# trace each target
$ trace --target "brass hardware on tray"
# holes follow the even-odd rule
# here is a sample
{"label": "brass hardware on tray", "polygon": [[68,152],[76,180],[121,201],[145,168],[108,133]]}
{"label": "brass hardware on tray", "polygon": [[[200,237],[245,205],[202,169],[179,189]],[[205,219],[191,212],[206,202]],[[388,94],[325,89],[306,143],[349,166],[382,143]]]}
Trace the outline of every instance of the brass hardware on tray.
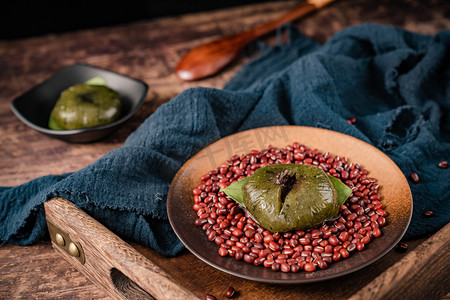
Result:
{"label": "brass hardware on tray", "polygon": [[74,256],[75,257],[80,257],[80,252],[78,248],[75,243],[71,242],[69,245],[68,251],[70,255]]}
{"label": "brass hardware on tray", "polygon": [[54,235],[56,244],[61,247],[64,247],[66,244],[64,237],[59,233],[57,233]]}
{"label": "brass hardware on tray", "polygon": [[48,229],[52,242],[67,253],[78,260],[81,264],[85,264],[85,256],[82,248],[80,243],[71,240],[70,236],[55,225],[47,220]]}

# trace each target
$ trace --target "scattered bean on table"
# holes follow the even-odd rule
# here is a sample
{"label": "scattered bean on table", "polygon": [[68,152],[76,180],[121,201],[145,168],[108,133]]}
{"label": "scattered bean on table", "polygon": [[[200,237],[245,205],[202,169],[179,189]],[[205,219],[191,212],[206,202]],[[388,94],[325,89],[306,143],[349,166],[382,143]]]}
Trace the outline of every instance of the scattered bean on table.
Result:
{"label": "scattered bean on table", "polygon": [[428,210],[424,212],[424,216],[426,217],[430,217],[434,216],[434,212],[430,210]]}
{"label": "scattered bean on table", "polygon": [[397,249],[402,252],[406,252],[407,251],[409,246],[408,245],[407,243],[403,242],[399,242],[397,246]]}
{"label": "scattered bean on table", "polygon": [[420,181],[419,175],[416,173],[414,172],[410,174],[410,176],[411,180],[415,183],[419,183]]}
{"label": "scattered bean on table", "polygon": [[232,287],[228,287],[225,294],[225,297],[230,298],[232,298],[234,296],[235,292],[234,288]]}
{"label": "scattered bean on table", "polygon": [[441,161],[441,163],[440,161],[438,165],[439,167],[445,169],[443,168],[448,168],[448,162],[446,161]]}

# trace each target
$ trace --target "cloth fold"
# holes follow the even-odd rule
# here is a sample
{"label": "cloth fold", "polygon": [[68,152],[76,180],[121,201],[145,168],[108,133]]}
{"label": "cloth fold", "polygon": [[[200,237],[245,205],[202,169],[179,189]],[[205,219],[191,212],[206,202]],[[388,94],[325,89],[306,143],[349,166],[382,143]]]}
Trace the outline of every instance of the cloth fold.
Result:
{"label": "cloth fold", "polygon": [[[221,89],[199,87],[186,90],[162,106],[128,137],[123,146],[108,153],[89,166],[74,173],[44,176],[19,186],[0,188],[0,240],[25,246],[45,237],[46,229],[43,203],[54,196],[61,196],[71,201],[121,237],[133,240],[168,256],[176,255],[183,247],[174,234],[167,219],[166,197],[172,179],[185,161],[212,142],[236,132],[258,127],[278,125],[299,125],[326,128],[354,136],[377,147],[389,156],[400,168],[408,179],[411,172],[419,174],[421,183],[409,181],[414,201],[413,219],[405,237],[411,238],[434,232],[450,221],[450,168],[438,168],[439,161],[450,161],[450,31],[444,31],[432,36],[413,33],[392,26],[365,24],[348,28],[336,34],[322,46],[302,35],[292,27],[289,28],[290,42],[268,48],[258,57],[246,65]],[[427,210],[435,211],[433,218],[426,218],[422,213]],[[355,124],[346,121],[350,118],[356,118]]]}

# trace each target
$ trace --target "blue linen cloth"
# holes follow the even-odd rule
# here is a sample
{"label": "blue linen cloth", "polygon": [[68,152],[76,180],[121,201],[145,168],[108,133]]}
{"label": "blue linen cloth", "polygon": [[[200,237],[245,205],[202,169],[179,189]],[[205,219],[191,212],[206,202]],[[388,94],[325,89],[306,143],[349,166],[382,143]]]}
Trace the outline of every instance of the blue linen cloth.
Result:
{"label": "blue linen cloth", "polygon": [[[166,196],[172,179],[184,162],[200,150],[216,140],[236,132],[259,127],[277,125],[300,125],[326,128],[354,136],[381,149],[401,168],[407,178],[412,171],[420,175],[421,183],[414,183],[409,179],[414,201],[413,217],[405,238],[411,238],[434,232],[450,221],[450,170],[437,167],[440,161],[450,161],[450,31],[444,31],[432,36],[413,33],[395,27],[371,24],[365,24],[348,28],[336,34],[322,46],[294,30],[290,30],[290,42],[267,49],[257,58],[243,67],[222,90],[199,87],[186,90],[162,106],[128,137],[123,146],[108,153],[92,164],[74,173],[44,176],[16,187],[0,188],[0,240],[25,246],[45,237],[46,229],[43,203],[54,196],[61,196],[71,201],[121,237],[133,240],[168,256],[176,255],[183,247],[172,231],[166,214]],[[427,209],[436,212],[431,219],[422,215]],[[356,117],[356,123],[350,124],[345,120]]]}

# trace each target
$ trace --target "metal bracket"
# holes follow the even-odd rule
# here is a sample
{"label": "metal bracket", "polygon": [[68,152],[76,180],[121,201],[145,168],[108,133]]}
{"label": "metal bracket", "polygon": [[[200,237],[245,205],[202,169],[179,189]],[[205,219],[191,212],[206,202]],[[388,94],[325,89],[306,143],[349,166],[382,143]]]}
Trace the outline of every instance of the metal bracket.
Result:
{"label": "metal bracket", "polygon": [[75,258],[83,265],[85,262],[85,257],[84,252],[80,243],[73,241],[68,234],[59,228],[48,220],[47,221],[48,228],[50,236],[53,243],[70,255]]}

